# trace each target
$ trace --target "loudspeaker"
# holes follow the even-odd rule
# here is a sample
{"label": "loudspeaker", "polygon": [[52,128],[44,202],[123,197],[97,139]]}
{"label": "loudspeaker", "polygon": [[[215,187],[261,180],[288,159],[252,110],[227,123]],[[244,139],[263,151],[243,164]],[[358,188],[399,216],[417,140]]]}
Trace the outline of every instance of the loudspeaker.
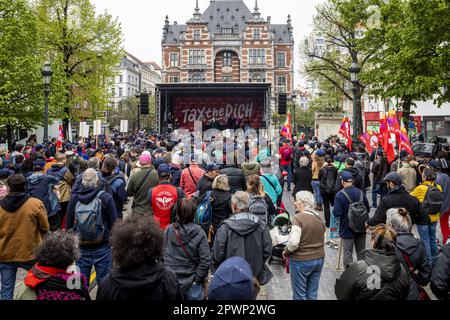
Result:
{"label": "loudspeaker", "polygon": [[149,94],[146,94],[144,93],[140,95],[140,114],[144,115],[148,115],[149,113]]}
{"label": "loudspeaker", "polygon": [[279,94],[278,97],[278,114],[285,115],[287,111],[287,95],[285,94]]}

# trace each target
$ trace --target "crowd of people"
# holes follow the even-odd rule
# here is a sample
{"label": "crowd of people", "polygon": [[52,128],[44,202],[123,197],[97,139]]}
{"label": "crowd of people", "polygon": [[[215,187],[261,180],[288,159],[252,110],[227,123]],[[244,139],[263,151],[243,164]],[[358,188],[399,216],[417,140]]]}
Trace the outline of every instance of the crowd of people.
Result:
{"label": "crowd of people", "polygon": [[[427,158],[417,158],[402,151],[393,163],[389,163],[381,146],[369,155],[363,145],[356,143],[356,150],[348,150],[340,139],[283,139],[275,149],[273,143],[257,147],[247,140],[241,146],[236,140],[231,152],[243,151],[246,161],[222,164],[230,148],[206,153],[208,141],[198,149],[157,133],[141,131],[132,135],[104,137],[65,143],[58,149],[55,140],[40,145],[32,135],[25,145],[15,144],[12,151],[0,150],[0,295],[2,300],[89,300],[94,269],[98,300],[184,299],[189,300],[255,299],[273,277],[267,262],[276,258],[287,266],[294,300],[317,300],[322,270],[325,262],[326,247],[335,250],[342,246],[345,271],[335,283],[336,298],[344,300],[385,299],[402,300],[423,300],[428,295],[423,288],[428,285],[438,299],[450,299],[450,230],[450,196],[449,155],[445,150]],[[29,272],[16,289],[16,275],[19,268]],[[287,212],[287,201],[292,201],[296,212]],[[369,281],[375,273],[380,281]],[[338,229],[339,240],[332,233]],[[285,190],[294,197],[282,195]]]}

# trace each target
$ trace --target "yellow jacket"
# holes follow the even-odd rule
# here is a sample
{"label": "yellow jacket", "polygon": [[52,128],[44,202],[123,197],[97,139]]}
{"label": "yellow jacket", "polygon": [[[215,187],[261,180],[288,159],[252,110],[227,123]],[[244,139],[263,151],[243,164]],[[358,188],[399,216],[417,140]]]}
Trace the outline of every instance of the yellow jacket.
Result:
{"label": "yellow jacket", "polygon": [[[433,183],[435,182],[425,181],[420,185],[415,188],[411,193],[412,196],[416,198],[422,203],[424,202],[426,194],[428,190],[428,186],[431,186],[436,185],[436,186],[442,193],[442,187],[438,184]],[[439,219],[439,213],[432,215],[430,215],[431,222],[433,223],[438,221]]]}

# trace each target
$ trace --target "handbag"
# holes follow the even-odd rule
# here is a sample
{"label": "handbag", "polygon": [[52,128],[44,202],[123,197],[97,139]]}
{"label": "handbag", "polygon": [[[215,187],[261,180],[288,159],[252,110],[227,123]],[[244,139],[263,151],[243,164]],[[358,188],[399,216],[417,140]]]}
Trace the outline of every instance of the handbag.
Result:
{"label": "handbag", "polygon": [[417,279],[415,274],[415,270],[410,259],[408,255],[403,252],[402,253],[402,254],[408,266],[408,268],[413,279],[416,283],[418,287],[419,293],[419,298],[418,300],[426,301],[427,300],[431,300],[431,299],[428,294],[422,286],[418,284]]}

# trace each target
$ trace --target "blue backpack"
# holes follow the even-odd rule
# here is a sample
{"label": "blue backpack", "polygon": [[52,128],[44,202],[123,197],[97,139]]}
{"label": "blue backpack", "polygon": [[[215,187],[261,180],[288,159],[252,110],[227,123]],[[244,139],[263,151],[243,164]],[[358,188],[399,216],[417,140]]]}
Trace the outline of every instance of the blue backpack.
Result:
{"label": "blue backpack", "polygon": [[207,191],[203,199],[199,204],[194,218],[194,222],[199,225],[203,227],[204,226],[208,226],[211,224],[212,220],[212,212],[211,195],[212,191]]}
{"label": "blue backpack", "polygon": [[78,201],[75,208],[75,223],[77,232],[79,236],[80,244],[97,244],[102,242],[105,230],[102,215],[102,204],[100,198],[104,191],[100,191],[90,203],[86,204]]}

